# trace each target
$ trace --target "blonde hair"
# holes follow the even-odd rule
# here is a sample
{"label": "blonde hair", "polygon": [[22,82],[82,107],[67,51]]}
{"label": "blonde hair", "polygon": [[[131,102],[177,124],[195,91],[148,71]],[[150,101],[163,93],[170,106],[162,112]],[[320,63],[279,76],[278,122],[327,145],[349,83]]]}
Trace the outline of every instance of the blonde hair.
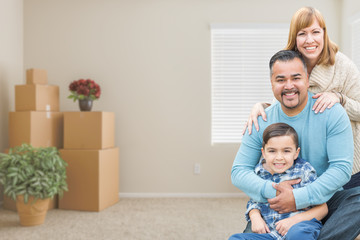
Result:
{"label": "blonde hair", "polygon": [[335,56],[338,51],[338,46],[333,42],[329,38],[326,27],[325,21],[321,13],[317,9],[310,7],[303,7],[298,10],[293,16],[291,21],[290,26],[288,41],[287,45],[285,49],[290,50],[298,51],[296,45],[296,39],[298,32],[302,29],[309,27],[314,21],[316,19],[324,32],[324,45],[323,50],[320,55],[320,58],[317,64],[332,65],[335,63]]}

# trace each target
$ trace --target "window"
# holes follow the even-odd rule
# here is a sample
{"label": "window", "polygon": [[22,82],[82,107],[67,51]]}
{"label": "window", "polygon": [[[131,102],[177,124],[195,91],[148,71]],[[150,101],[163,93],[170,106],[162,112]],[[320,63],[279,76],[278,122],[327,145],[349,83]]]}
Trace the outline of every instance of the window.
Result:
{"label": "window", "polygon": [[231,25],[213,24],[211,27],[211,45],[212,107],[212,144],[217,143],[237,143],[241,141],[242,134],[241,134],[252,107],[257,102],[272,102],[273,96],[271,88],[268,63],[272,55],[286,46],[288,34],[288,25],[270,25],[266,24],[258,25]]}

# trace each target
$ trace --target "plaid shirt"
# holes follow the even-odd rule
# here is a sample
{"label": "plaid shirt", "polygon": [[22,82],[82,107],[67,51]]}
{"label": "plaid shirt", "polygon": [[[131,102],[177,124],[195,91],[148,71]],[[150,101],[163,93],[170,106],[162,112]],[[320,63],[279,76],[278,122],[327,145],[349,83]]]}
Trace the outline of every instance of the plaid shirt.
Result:
{"label": "plaid shirt", "polygon": [[[256,165],[255,169],[255,173],[265,180],[270,180],[276,183],[279,183],[283,181],[296,179],[301,178],[301,182],[298,184],[292,186],[294,189],[303,187],[309,184],[314,181],[317,177],[315,169],[307,162],[301,158],[297,158],[294,162],[293,166],[291,167],[283,173],[271,175],[262,165],[265,159],[263,159]],[[306,210],[300,210],[295,212],[280,214],[269,207],[269,203],[265,203],[255,202],[251,200],[247,203],[246,220],[250,222],[249,214],[250,210],[255,209],[259,209],[264,220],[267,224],[270,230],[270,235],[276,239],[280,240],[285,239],[285,236],[281,236],[276,230],[275,223],[283,219],[288,218]]]}

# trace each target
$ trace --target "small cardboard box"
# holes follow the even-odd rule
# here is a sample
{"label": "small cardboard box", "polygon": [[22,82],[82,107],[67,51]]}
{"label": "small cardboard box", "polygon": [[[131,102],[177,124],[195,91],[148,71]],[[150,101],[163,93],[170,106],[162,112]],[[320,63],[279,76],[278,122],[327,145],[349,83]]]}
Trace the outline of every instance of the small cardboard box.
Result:
{"label": "small cardboard box", "polygon": [[64,149],[99,149],[110,148],[114,147],[114,142],[115,138],[114,131],[115,118],[113,112],[64,112]]}
{"label": "small cardboard box", "polygon": [[[10,198],[8,196],[4,195],[3,202],[3,208],[7,210],[17,211],[16,204],[16,202]],[[51,199],[49,203],[49,208],[47,209],[54,209],[58,208],[58,197],[56,194],[53,199]]]}
{"label": "small cardboard box", "polygon": [[24,143],[28,143],[35,147],[49,147],[53,146],[59,149],[63,147],[63,112],[53,112],[25,111],[23,112],[9,112],[9,147],[13,147],[18,146]]}
{"label": "small cardboard box", "polygon": [[59,87],[54,85],[45,85],[34,84],[30,85],[15,85],[15,111],[59,111]]}
{"label": "small cardboard box", "polygon": [[31,68],[33,69],[28,69],[26,72],[26,84],[48,84],[47,71],[42,69],[37,69]]}
{"label": "small cardboard box", "polygon": [[118,202],[119,198],[119,165],[118,160],[119,152],[118,148],[108,148],[110,149],[92,150],[73,150],[61,149],[60,152],[61,157],[68,163],[67,172],[67,177],[68,191],[64,193],[63,197],[59,199],[59,209],[90,211],[100,211]]}

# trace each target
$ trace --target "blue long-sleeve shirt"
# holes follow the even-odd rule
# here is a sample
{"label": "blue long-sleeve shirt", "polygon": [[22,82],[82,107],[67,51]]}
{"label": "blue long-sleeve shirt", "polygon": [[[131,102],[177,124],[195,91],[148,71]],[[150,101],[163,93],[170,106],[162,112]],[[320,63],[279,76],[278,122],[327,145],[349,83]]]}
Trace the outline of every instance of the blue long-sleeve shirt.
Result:
{"label": "blue long-sleeve shirt", "polygon": [[300,157],[307,160],[315,169],[319,177],[317,180],[303,188],[294,189],[293,192],[297,209],[302,209],[312,205],[319,205],[329,200],[335,192],[341,189],[343,185],[349,181],[351,174],[353,159],[353,139],[350,121],[345,111],[340,104],[335,104],[331,109],[327,109],[322,113],[315,114],[312,107],[316,99],[312,99],[313,94],[309,92],[307,105],[298,115],[290,117],[285,114],[282,110],[279,101],[266,109],[267,121],[263,121],[261,117],[258,118],[260,128],[259,132],[253,131],[250,136],[247,131],[242,139],[241,145],[234,161],[231,174],[231,178],[234,185],[244,192],[255,201],[260,202],[267,202],[267,199],[276,197],[276,191],[272,186],[271,181],[262,179],[254,173],[254,169],[261,156],[262,138],[263,132],[266,127],[272,123],[283,122],[292,126],[297,132],[299,137],[300,153]]}

